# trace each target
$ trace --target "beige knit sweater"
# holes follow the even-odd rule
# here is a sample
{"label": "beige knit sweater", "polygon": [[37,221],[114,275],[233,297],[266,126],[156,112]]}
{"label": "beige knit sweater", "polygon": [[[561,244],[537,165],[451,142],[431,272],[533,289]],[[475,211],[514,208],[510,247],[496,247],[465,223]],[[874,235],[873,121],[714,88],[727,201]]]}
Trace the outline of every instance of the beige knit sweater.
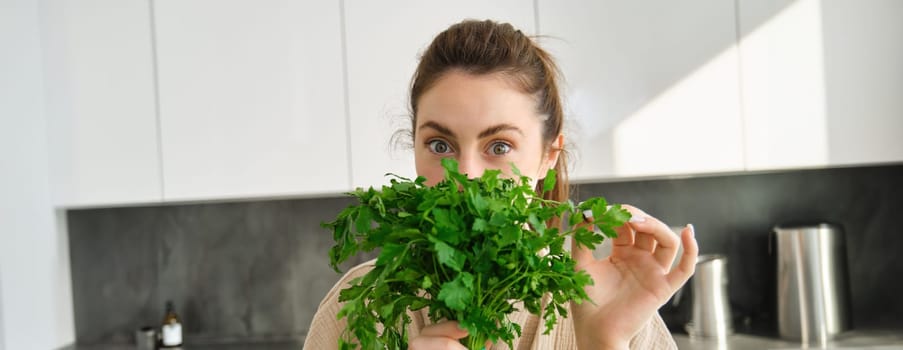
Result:
{"label": "beige knit sweater", "polygon": [[[337,320],[336,316],[342,305],[338,301],[339,292],[353,279],[367,273],[373,266],[374,261],[368,261],[349,270],[324,298],[314,316],[304,344],[304,349],[315,350],[330,350],[338,348],[338,340],[346,325],[345,319]],[[522,335],[513,342],[517,350],[576,349],[577,347],[574,335],[573,324],[569,318],[561,319],[554,329],[547,335],[543,335],[544,326],[539,317],[523,310],[511,314],[511,320],[522,326]],[[678,349],[659,315],[655,315],[630,341],[630,349]],[[410,312],[412,321],[408,329],[408,336],[412,338],[417,336],[422,328],[431,324],[426,309]],[[507,344],[494,344],[493,349],[508,349]]]}

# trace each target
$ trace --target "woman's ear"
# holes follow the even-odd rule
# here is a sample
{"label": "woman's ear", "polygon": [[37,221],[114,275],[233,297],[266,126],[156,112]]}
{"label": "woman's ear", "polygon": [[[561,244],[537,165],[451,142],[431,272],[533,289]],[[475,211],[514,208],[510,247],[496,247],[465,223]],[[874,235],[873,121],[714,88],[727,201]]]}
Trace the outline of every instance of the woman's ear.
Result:
{"label": "woman's ear", "polygon": [[549,146],[549,150],[545,162],[547,165],[546,172],[550,169],[554,169],[556,166],[560,155],[563,149],[564,145],[564,138],[563,134],[559,134],[552,142]]}

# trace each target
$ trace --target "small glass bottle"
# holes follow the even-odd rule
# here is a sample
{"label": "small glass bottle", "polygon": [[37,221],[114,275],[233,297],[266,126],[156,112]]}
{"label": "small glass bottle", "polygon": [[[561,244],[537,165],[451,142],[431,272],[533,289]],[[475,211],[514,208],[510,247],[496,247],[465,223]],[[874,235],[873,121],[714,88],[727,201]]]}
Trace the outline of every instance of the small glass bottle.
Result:
{"label": "small glass bottle", "polygon": [[170,348],[177,348],[182,346],[182,329],[181,320],[174,310],[173,302],[169,301],[166,304],[166,313],[163,320],[161,328],[161,348],[167,349]]}

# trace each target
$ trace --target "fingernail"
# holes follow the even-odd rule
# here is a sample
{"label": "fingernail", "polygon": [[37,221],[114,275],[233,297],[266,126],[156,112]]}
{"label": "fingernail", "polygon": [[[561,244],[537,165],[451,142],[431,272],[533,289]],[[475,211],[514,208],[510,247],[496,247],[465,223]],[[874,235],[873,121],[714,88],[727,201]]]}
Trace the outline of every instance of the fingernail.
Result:
{"label": "fingernail", "polygon": [[642,216],[632,216],[629,220],[629,222],[637,223],[641,223],[646,221],[646,217]]}
{"label": "fingernail", "polygon": [[687,224],[687,226],[690,230],[690,233],[691,237],[695,237],[695,229],[693,225],[694,224]]}
{"label": "fingernail", "polygon": [[588,209],[586,210],[584,210],[583,213],[584,218],[592,218],[593,216],[592,210]]}

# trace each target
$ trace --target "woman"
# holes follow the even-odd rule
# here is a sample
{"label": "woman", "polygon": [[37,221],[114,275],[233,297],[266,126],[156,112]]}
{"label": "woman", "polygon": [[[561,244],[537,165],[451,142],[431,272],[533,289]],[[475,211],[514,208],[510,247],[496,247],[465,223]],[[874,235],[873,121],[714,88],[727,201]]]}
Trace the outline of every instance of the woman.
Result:
{"label": "woman", "polygon": [[[442,157],[456,157],[461,173],[479,177],[485,169],[500,169],[509,177],[512,162],[527,176],[539,180],[551,167],[557,170],[557,188],[545,194],[549,199],[564,201],[569,197],[562,127],[563,113],[557,83],[557,69],[550,56],[529,38],[511,26],[490,21],[465,21],[452,26],[437,36],[423,55],[413,78],[410,98],[416,171],[432,185],[443,179]],[[630,222],[619,228],[610,257],[597,261],[586,248],[571,247],[579,269],[585,270],[596,282],[586,290],[594,303],[570,304],[570,318],[561,321],[549,335],[542,335],[544,326],[537,316],[523,311],[513,313],[511,319],[522,326],[522,336],[513,343],[517,349],[576,349],[677,348],[656,310],[693,274],[698,249],[691,224],[684,228],[678,239],[665,224],[634,207],[626,206],[633,216]],[[338,293],[351,279],[364,274],[373,266],[371,261],[349,271],[323,300],[314,318],[304,348],[315,349],[334,349],[346,323],[335,318],[339,308]],[[408,331],[410,349],[465,349],[457,340],[468,335],[453,321],[431,323],[425,310],[411,312],[412,322]],[[671,271],[671,265],[677,254],[680,239],[683,243],[684,251],[680,264]],[[492,348],[505,348],[506,344],[495,344]]]}

